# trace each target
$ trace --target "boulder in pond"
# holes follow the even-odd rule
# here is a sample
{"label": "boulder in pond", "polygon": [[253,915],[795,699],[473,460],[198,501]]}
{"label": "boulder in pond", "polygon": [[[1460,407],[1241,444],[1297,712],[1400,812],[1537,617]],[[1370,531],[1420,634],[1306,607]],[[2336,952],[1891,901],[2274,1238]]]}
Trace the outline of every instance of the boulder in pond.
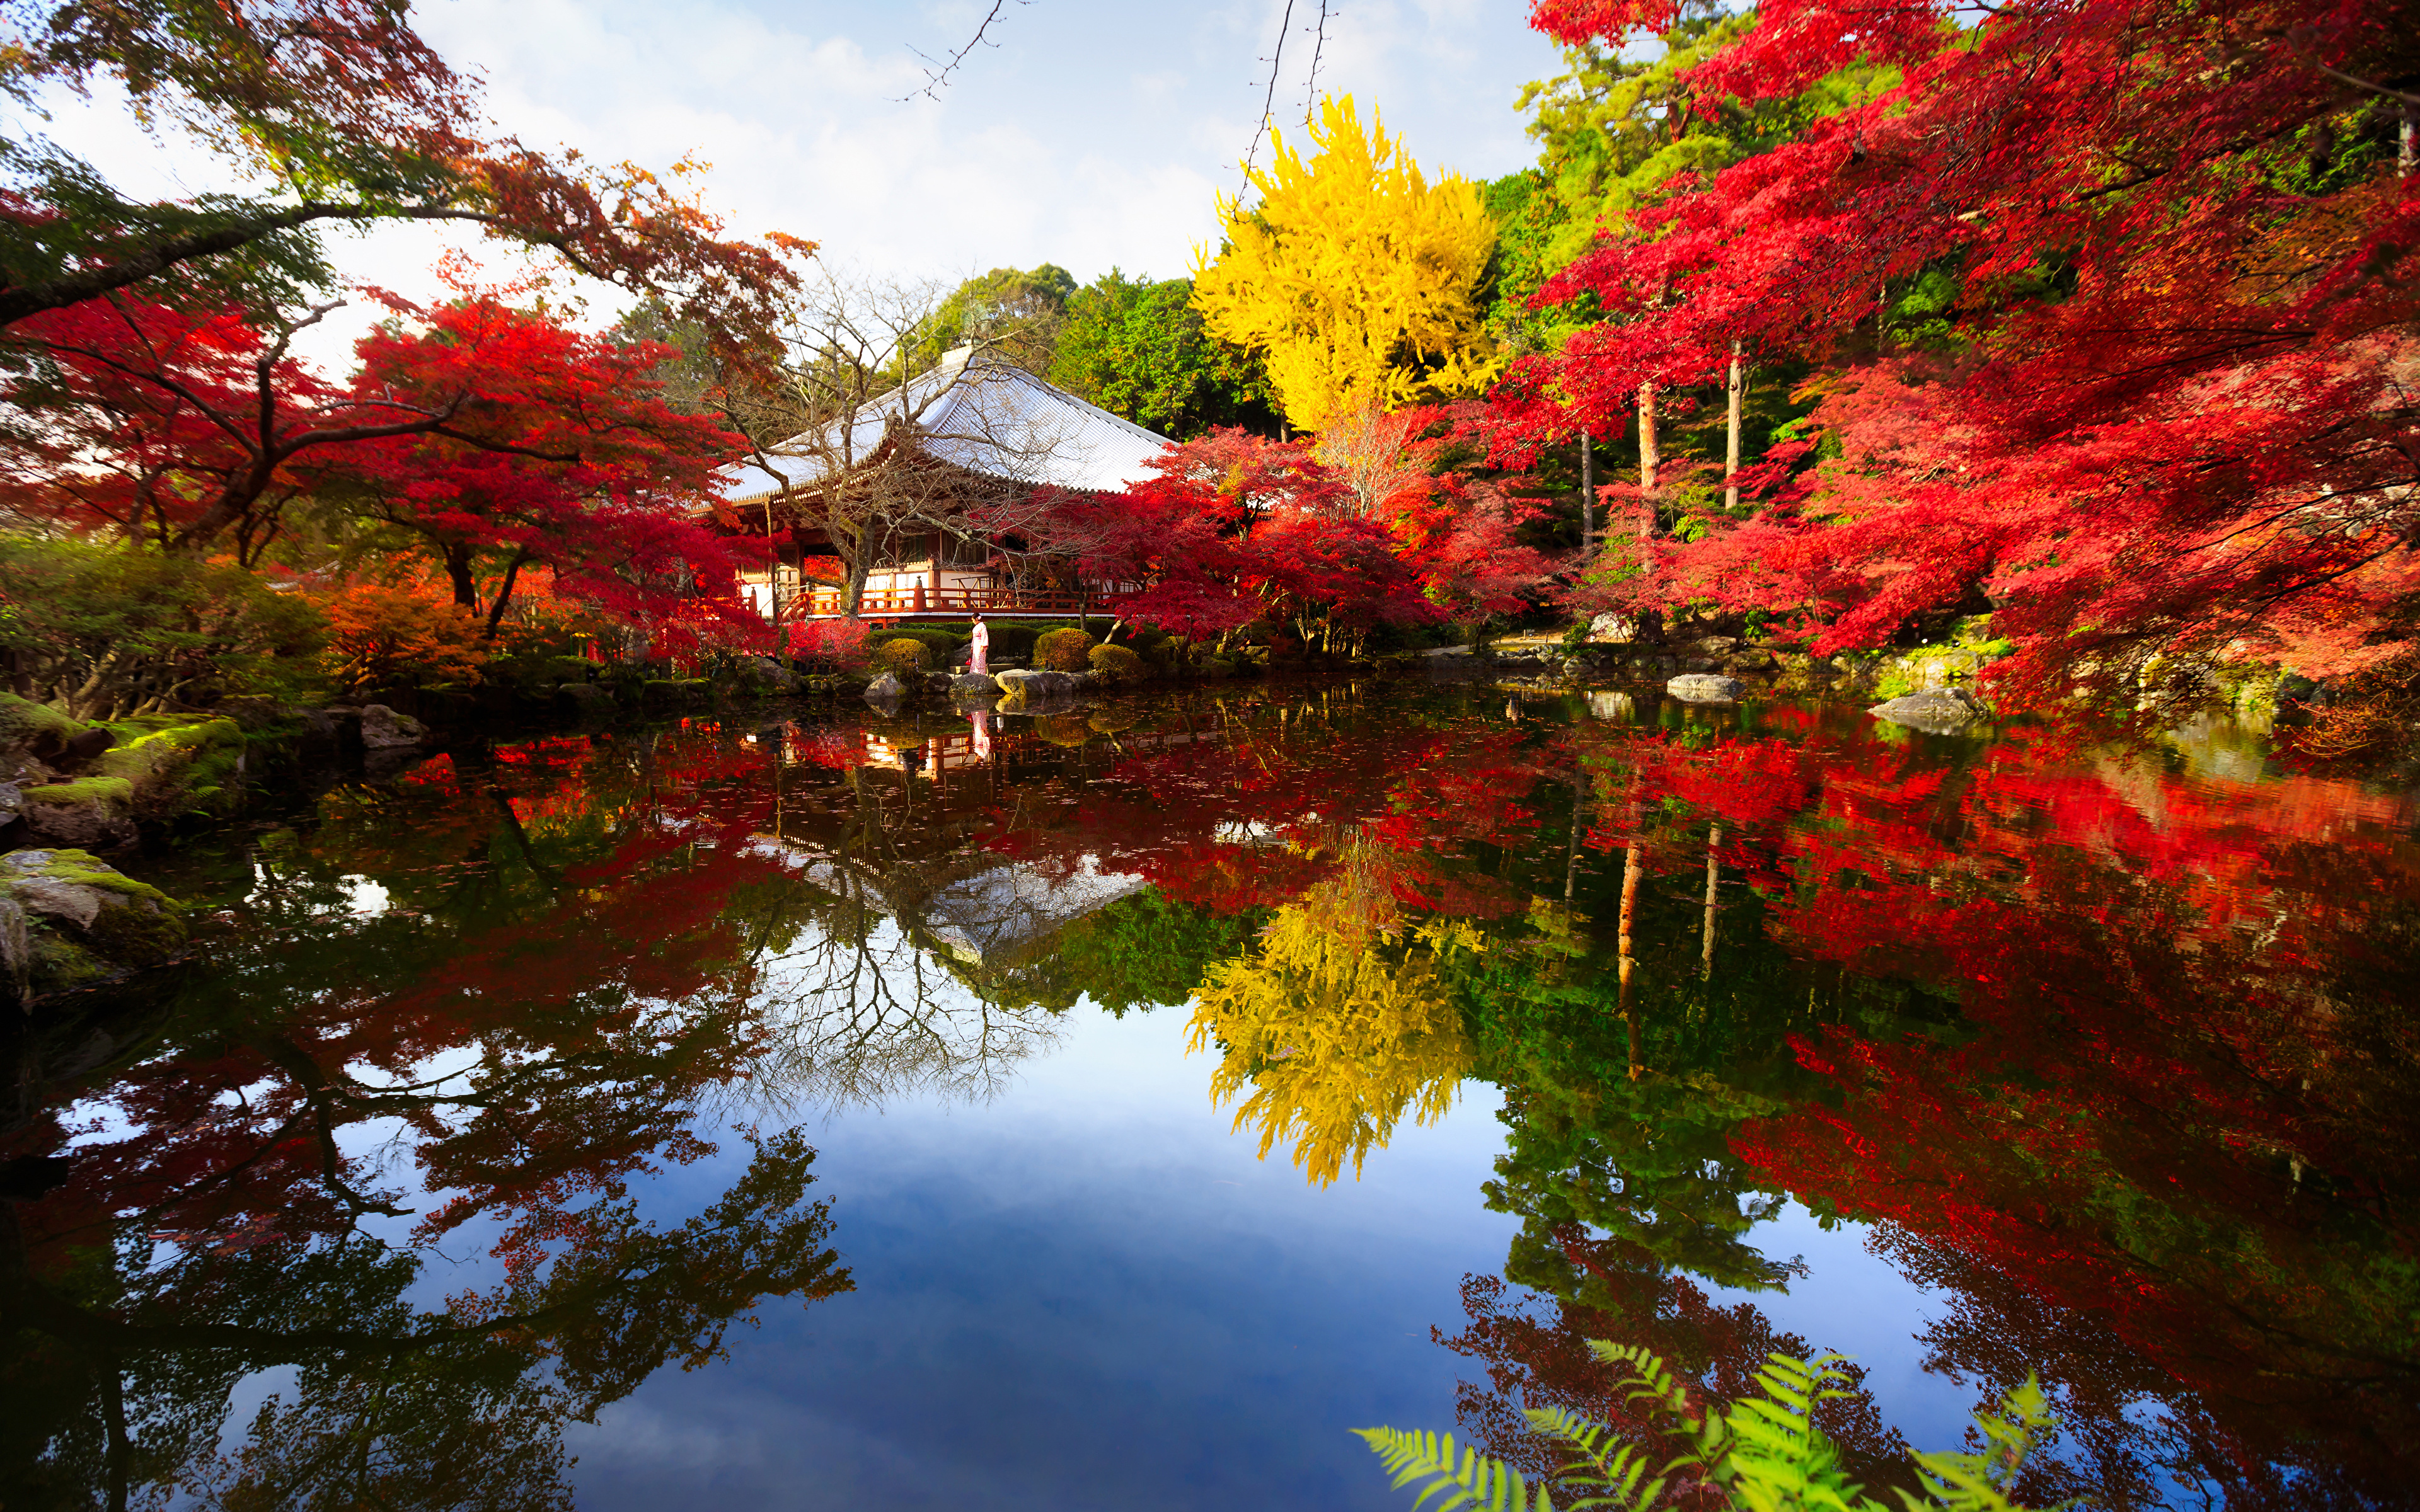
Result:
{"label": "boulder in pond", "polygon": [[1687,702],[1735,702],[1745,691],[1745,686],[1736,679],[1726,675],[1701,672],[1678,675],[1669,679],[1665,689],[1671,696]]}
{"label": "boulder in pond", "polygon": [[365,748],[371,751],[425,747],[428,740],[428,730],[419,720],[399,713],[385,704],[370,703],[360,710],[360,738]]}
{"label": "boulder in pond", "polygon": [[994,680],[999,687],[1012,699],[1037,700],[1069,695],[1083,687],[1088,680],[1078,674],[1044,670],[1014,669],[998,673]]}
{"label": "boulder in pond", "polygon": [[1640,624],[1635,617],[1615,611],[1604,611],[1591,618],[1587,636],[1588,642],[1606,644],[1622,644],[1636,641],[1638,638]]}
{"label": "boulder in pond", "polygon": [[123,777],[91,776],[63,781],[23,785],[18,790],[17,809],[32,836],[40,842],[74,847],[115,846],[135,839],[134,783]]}
{"label": "boulder in pond", "polygon": [[136,971],[166,964],[183,952],[188,930],[175,904],[159,890],[124,875],[83,850],[23,849],[0,856],[0,966],[17,1004],[27,1005],[49,995],[98,984]]}
{"label": "boulder in pond", "polygon": [[610,710],[615,702],[610,690],[597,684],[586,682],[566,682],[556,688],[556,697],[558,703],[580,717],[587,717]]}
{"label": "boulder in pond", "polygon": [[1869,713],[1881,719],[1926,733],[1946,733],[1954,732],[1988,716],[1988,708],[1963,688],[1950,687],[1922,691],[1896,698],[1872,707]]}
{"label": "boulder in pond", "polygon": [[954,696],[977,699],[999,696],[1003,690],[1001,685],[991,675],[970,672],[960,672],[950,676],[949,688]]}
{"label": "boulder in pond", "polygon": [[894,707],[904,700],[909,690],[892,672],[885,671],[871,681],[864,690],[863,696],[871,703]]}
{"label": "boulder in pond", "polygon": [[745,659],[743,675],[755,690],[780,696],[794,696],[802,690],[801,678],[771,657],[755,656]]}

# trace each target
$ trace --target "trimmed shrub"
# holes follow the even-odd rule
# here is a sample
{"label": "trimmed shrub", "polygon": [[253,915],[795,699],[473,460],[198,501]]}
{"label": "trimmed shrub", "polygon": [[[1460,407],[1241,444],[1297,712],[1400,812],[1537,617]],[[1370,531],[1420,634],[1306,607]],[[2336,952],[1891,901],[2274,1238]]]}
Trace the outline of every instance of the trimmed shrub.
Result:
{"label": "trimmed shrub", "polygon": [[1102,682],[1124,683],[1139,681],[1145,675],[1145,664],[1139,655],[1127,647],[1111,644],[1102,644],[1092,648],[1089,655],[1090,669]]}
{"label": "trimmed shrub", "polygon": [[876,656],[877,667],[895,673],[921,672],[931,667],[934,658],[931,647],[923,639],[902,636],[889,640],[882,645]]}
{"label": "trimmed shrub", "polygon": [[937,626],[903,625],[892,631],[886,643],[894,643],[897,639],[914,640],[923,643],[930,654],[925,668],[947,667],[954,661],[969,642],[970,635]]}
{"label": "trimmed shrub", "polygon": [[990,637],[990,655],[995,665],[1004,658],[1031,658],[1040,628],[1030,624],[987,622]]}
{"label": "trimmed shrub", "polygon": [[1089,658],[1094,643],[1092,638],[1080,629],[1065,628],[1051,630],[1039,637],[1034,644],[1034,663],[1038,668],[1067,672],[1078,672],[1089,670]]}

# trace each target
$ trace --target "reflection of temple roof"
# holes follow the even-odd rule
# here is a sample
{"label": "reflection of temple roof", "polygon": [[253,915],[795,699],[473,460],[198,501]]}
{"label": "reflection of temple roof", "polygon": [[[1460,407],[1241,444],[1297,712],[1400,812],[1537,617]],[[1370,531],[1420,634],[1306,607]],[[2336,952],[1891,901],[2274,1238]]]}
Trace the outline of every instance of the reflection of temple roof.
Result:
{"label": "reflection of temple roof", "polygon": [[926,922],[933,938],[965,961],[977,962],[1015,955],[1042,941],[1077,919],[1147,887],[1140,874],[1099,872],[1096,859],[1087,855],[1075,873],[1055,875],[1025,863],[1005,863],[951,884],[933,895],[926,906]]}

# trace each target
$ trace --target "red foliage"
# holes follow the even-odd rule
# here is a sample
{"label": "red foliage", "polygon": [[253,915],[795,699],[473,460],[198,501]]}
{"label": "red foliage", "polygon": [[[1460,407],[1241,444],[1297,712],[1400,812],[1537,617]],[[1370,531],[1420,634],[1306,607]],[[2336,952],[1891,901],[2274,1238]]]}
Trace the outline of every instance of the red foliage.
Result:
{"label": "red foliage", "polygon": [[534,564],[551,568],[556,591],[590,601],[615,618],[649,625],[664,640],[745,614],[732,590],[730,548],[695,517],[710,494],[711,472],[741,444],[706,420],[671,409],[649,373],[671,350],[654,344],[609,342],[483,295],[426,311],[418,330],[383,330],[363,339],[355,392],[447,417],[441,425],[354,445],[344,454],[344,471],[386,517],[427,541],[453,578],[458,602],[485,600],[490,624],[500,617],[520,571]]}
{"label": "red foliage", "polygon": [[1437,610],[1419,594],[1420,581],[1385,528],[1355,512],[1353,492],[1336,471],[1319,463],[1303,443],[1273,441],[1230,427],[1170,448],[1155,464],[1156,476],[1115,498],[1078,497],[1066,501],[1048,531],[1054,545],[1079,554],[1087,576],[1148,585],[1118,600],[1121,614],[1191,638],[1220,636],[1264,617],[1307,629],[1312,620],[1353,633],[1381,623],[1410,625],[1435,618]]}
{"label": "red foliage", "polygon": [[[1510,376],[1502,413],[1532,440],[1618,421],[1643,382],[1715,382],[1736,340],[1768,355],[1847,363],[1815,411],[1841,455],[1801,477],[1772,514],[1693,546],[1661,544],[1642,590],[1661,601],[1803,609],[1822,623],[1821,647],[1879,644],[1916,614],[1987,594],[2021,654],[2001,671],[2004,697],[2045,703],[2079,688],[2150,718],[2197,692],[2208,662],[2259,654],[2318,671],[2360,667],[2406,632],[2401,601],[2420,581],[2412,548],[2420,475],[2408,379],[2420,297],[2407,256],[2420,242],[2420,177],[2395,177],[2391,116],[2363,80],[2397,80],[2420,68],[2420,35],[2376,6],[2256,0],[2163,9],[2118,0],[1995,7],[1787,0],[1685,80],[1701,103],[1784,98],[1857,58],[1902,69],[1898,85],[1679,193],[1559,275],[1542,299],[1593,294],[1614,316]],[[1955,290],[1935,351],[1911,354],[1875,337],[1879,292],[1922,279]],[[1541,1],[1532,23],[1566,40],[1671,24],[1669,5]]]}

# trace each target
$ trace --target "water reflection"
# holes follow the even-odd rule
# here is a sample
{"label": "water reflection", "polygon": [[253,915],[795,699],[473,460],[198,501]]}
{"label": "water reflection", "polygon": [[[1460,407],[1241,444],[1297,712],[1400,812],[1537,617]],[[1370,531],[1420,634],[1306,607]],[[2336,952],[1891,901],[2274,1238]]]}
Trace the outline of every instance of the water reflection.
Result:
{"label": "water reflection", "polygon": [[[1503,1454],[1538,1462],[1516,1408],[1563,1404],[1622,1420],[1581,1338],[1645,1342],[1725,1396],[1769,1349],[1854,1345],[1779,1333],[1756,1305],[1805,1271],[1764,1236],[1788,1201],[1867,1228],[1871,1247],[1947,1300],[1921,1337],[1931,1367],[1982,1401],[2040,1370],[2070,1425],[2026,1495],[2110,1505],[2394,1503],[2413,1438],[2413,935],[2420,875],[2406,800],[2351,783],[2264,774],[2242,742],[2209,730],[2149,760],[1880,730],[1848,710],[1699,711],[1608,693],[1500,711],[1480,691],[1361,687],[1108,706],[1081,713],[685,728],[454,752],[379,785],[340,787],[258,831],[161,863],[163,884],[220,900],[207,960],[173,994],[87,1003],[13,1026],[0,1282],[17,1333],[3,1503],[274,1504],[302,1486],[378,1504],[551,1504],[566,1500],[559,1434],[672,1361],[710,1362],[732,1320],[848,1290],[845,1231],[814,1196],[804,1117],[916,1096],[986,1099],[1057,1041],[1079,1000],[1118,1013],[1187,1003],[1211,1095],[1264,1150],[1332,1183],[1480,1079],[1503,1090],[1504,1150],[1481,1201],[1520,1220],[1501,1277],[1471,1277],[1450,1345],[1484,1367],[1463,1413]],[[686,1217],[643,1214],[635,1195],[665,1165],[705,1163],[733,1121],[763,1130],[730,1184]],[[1878,1487],[1896,1474],[1896,1437],[1862,1396],[1834,1405],[1831,1427]],[[233,1383],[278,1365],[296,1367],[254,1422],[223,1424]]]}

